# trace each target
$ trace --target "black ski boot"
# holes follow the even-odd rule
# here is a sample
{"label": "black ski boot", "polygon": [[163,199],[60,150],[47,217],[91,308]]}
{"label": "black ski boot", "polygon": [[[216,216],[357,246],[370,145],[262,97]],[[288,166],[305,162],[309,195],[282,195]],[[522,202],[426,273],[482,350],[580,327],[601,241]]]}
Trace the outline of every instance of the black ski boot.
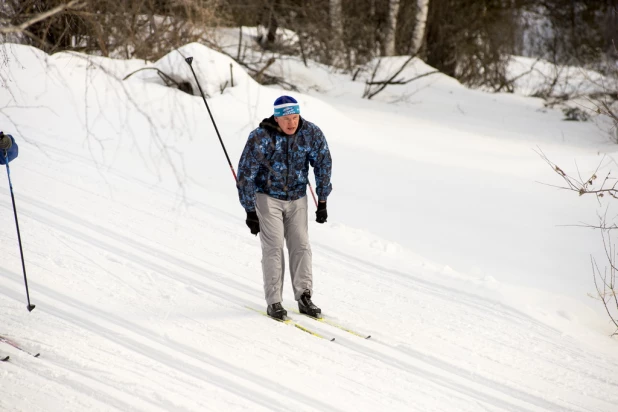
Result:
{"label": "black ski boot", "polygon": [[287,312],[283,307],[281,303],[276,303],[269,305],[267,308],[267,314],[271,317],[281,320],[285,320],[287,315]]}
{"label": "black ski boot", "polygon": [[300,313],[316,318],[321,318],[321,309],[314,305],[311,300],[311,296],[309,291],[305,291],[298,302],[299,309]]}

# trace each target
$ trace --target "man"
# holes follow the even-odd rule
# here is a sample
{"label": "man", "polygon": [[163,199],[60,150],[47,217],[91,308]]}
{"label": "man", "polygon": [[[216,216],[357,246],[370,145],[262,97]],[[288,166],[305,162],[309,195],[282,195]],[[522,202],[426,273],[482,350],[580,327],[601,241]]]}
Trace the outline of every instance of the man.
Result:
{"label": "man", "polygon": [[260,233],[264,286],[268,316],[283,320],[287,314],[282,305],[282,292],[285,267],[283,244],[285,239],[289,254],[291,281],[300,312],[315,317],[321,317],[321,309],[312,303],[311,298],[313,292],[312,273],[312,255],[308,235],[308,204],[306,192],[310,164],[314,170],[318,200],[316,220],[319,224],[327,221],[326,201],[333,187],[330,182],[332,162],[327,142],[321,130],[314,124],[302,118],[298,102],[290,96],[281,96],[274,102],[274,115],[262,121],[258,127],[251,132],[241,157],[238,170],[238,189],[240,201],[247,214],[246,224],[254,235]]}
{"label": "man", "polygon": [[0,130],[0,165],[4,165],[9,162],[15,159],[18,155],[18,147],[11,135],[6,135]]}

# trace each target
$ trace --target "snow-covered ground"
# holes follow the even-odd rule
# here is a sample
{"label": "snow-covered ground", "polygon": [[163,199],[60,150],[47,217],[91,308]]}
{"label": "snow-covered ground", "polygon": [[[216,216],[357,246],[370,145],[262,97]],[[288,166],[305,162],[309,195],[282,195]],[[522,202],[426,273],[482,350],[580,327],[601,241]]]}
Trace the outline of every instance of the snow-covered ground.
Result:
{"label": "snow-covered ground", "polygon": [[[594,292],[590,255],[604,262],[600,233],[572,225],[595,222],[608,205],[542,184],[562,183],[538,154],[540,150],[568,172],[587,174],[617,151],[598,123],[564,122],[562,112],[544,108],[541,100],[510,94],[490,94],[465,88],[449,77],[434,74],[402,86],[390,87],[370,101],[363,99],[364,77],[354,80],[316,64],[287,59],[273,65],[271,73],[284,72],[303,92],[293,93],[256,84],[231,58],[192,43],[152,64],[62,53],[51,56],[25,46],[3,45],[0,54],[0,129],[15,136],[21,156],[10,164],[34,312],[28,313],[8,182],[0,183],[0,333],[41,354],[38,359],[0,343],[0,355],[9,354],[12,361],[0,364],[0,411],[229,411],[233,410],[410,411],[614,411],[618,409],[618,352],[611,325],[600,304],[586,295]],[[322,127],[335,162],[327,225],[310,224],[314,261],[315,301],[332,320],[372,337],[368,341],[336,328],[296,316],[300,324],[336,341],[332,342],[273,321],[249,309],[264,309],[259,242],[247,229],[232,176],[202,99],[165,86],[154,71],[142,71],[123,81],[128,73],[151,66],[193,83],[185,58],[190,55],[235,168],[249,132],[272,111],[272,101],[281,94],[293,94],[300,102],[303,116]],[[433,69],[416,60],[401,76],[409,78]],[[295,308],[288,277],[284,298],[288,309]],[[380,63],[384,72],[406,59],[393,58]],[[234,86],[221,91],[233,64]]]}

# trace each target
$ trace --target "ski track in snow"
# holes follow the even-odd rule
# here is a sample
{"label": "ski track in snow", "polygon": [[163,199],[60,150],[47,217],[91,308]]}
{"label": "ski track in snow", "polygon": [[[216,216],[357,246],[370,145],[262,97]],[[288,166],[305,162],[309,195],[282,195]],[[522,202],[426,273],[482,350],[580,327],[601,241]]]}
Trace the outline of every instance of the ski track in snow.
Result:
{"label": "ski track in snow", "polygon": [[[138,76],[120,87],[136,91],[128,107],[154,112],[164,131],[151,137],[143,119],[122,110],[121,93],[88,96],[86,112],[101,110],[85,120],[69,111],[47,118],[50,130],[20,143],[20,156],[15,163],[14,180],[34,311],[26,315],[19,257],[11,224],[0,225],[2,334],[42,356],[36,359],[7,345],[0,345],[0,354],[12,357],[0,366],[0,411],[383,411],[516,411],[615,412],[618,408],[618,358],[605,337],[582,328],[579,335],[569,335],[557,321],[560,313],[539,313],[523,299],[515,304],[489,281],[449,272],[441,266],[399,250],[399,245],[360,229],[333,224],[311,226],[316,301],[333,321],[373,337],[367,340],[300,315],[291,315],[300,324],[334,341],[320,339],[246,309],[264,307],[258,238],[249,235],[218,146],[175,137],[202,135],[202,101],[150,82],[144,89]],[[335,92],[350,100],[338,109],[332,96],[323,101],[304,95],[303,107],[333,131],[331,109],[350,118],[377,116],[362,124],[355,119],[333,142],[345,188],[336,186],[332,210],[359,216],[380,214],[389,202],[417,201],[415,197],[386,184],[400,179],[435,200],[417,209],[416,224],[434,225],[424,214],[436,207],[452,213],[451,204],[440,204],[441,190],[428,188],[423,171],[438,173],[433,184],[444,185],[458,197],[472,190],[465,212],[476,209],[475,200],[492,198],[481,189],[463,186],[451,176],[461,172],[464,179],[480,180],[525,205],[533,173],[518,141],[531,142],[530,129],[556,145],[557,114],[536,114],[538,104],[517,96],[499,96],[501,103],[534,119],[502,137],[504,146],[491,136],[504,126],[508,107],[496,105],[494,96],[461,88],[451,79],[433,78],[424,92],[431,99],[407,120],[409,107],[351,98],[348,88],[361,92],[364,85],[337,78]],[[243,71],[245,84],[216,97],[215,113],[225,129],[240,130],[255,122],[237,112],[237,105],[279,92],[256,85]],[[78,106],[79,94],[72,89],[71,76],[82,76],[81,61],[59,53],[48,61],[61,85],[47,78],[54,93],[67,89],[69,97],[52,101]],[[180,189],[158,150],[163,136],[183,162],[179,174],[186,179]],[[196,56],[196,65],[219,62],[226,77],[230,60],[195,43],[184,50]],[[581,124],[567,132],[567,141],[585,152],[597,143]],[[100,122],[108,122],[99,134],[118,133],[118,147],[102,138],[100,154],[90,140]],[[461,104],[471,113],[440,122],[443,104]],[[0,213],[7,222],[13,212],[8,189],[0,185]],[[23,107],[39,106],[38,97],[13,92]],[[432,248],[442,234],[440,230],[415,240]],[[117,81],[94,69],[92,79],[113,88]],[[52,135],[54,122],[76,124],[63,136]],[[477,111],[495,107],[497,115],[482,125]],[[284,303],[289,309],[294,305],[286,273]],[[374,184],[384,204],[363,189],[366,182]],[[403,224],[400,230],[382,231],[406,238],[412,230]],[[504,219],[497,210],[478,236],[485,236],[492,220]],[[300,63],[293,69],[310,81],[310,74]],[[386,145],[372,137],[387,128]],[[179,107],[159,106],[158,99],[170,99]],[[174,69],[174,56],[156,63]],[[237,153],[245,137],[230,139]],[[465,236],[474,237],[475,226],[463,226]],[[338,193],[359,189],[357,195],[337,198]],[[24,74],[32,50],[24,48]],[[411,134],[399,132],[420,124],[422,129]],[[359,160],[378,163],[363,169],[356,164]],[[180,115],[188,130],[170,121]],[[33,121],[24,111],[22,129]],[[116,62],[100,59],[114,72]],[[345,212],[345,205],[367,204]],[[385,225],[379,218],[366,225]],[[123,136],[125,128],[140,132]],[[395,212],[389,222],[399,223]],[[358,130],[368,128],[369,138]],[[505,160],[508,173],[499,166]]]}
{"label": "ski track in snow", "polygon": [[[291,404],[318,410],[339,410],[332,405],[286,387],[284,403],[279,383],[254,374],[177,341],[170,341],[154,331],[34,282],[33,286],[46,313],[64,322],[121,346],[123,350],[146,357],[158,366],[183,375],[184,380],[206,382],[265,409],[288,410]],[[471,376],[469,371],[406,345],[390,345],[387,337],[378,335],[365,342],[346,333],[310,320],[299,319],[301,323],[327,336],[337,336],[336,344],[365,358],[373,360],[378,367],[399,371],[413,381],[434,384],[434,390],[447,391],[449,398],[476,402],[497,410],[520,411],[549,410],[579,411],[587,409],[554,402],[509,385],[475,374]],[[204,294],[241,308],[239,316],[243,315],[241,306],[255,304],[260,289],[219,274],[216,268],[208,270],[101,226],[84,220],[75,215],[26,196],[21,196],[23,215],[92,247],[100,249],[195,289]],[[572,351],[571,356],[585,356],[566,345],[556,343],[556,338],[561,338],[560,332],[508,307],[402,273],[320,246],[325,249],[323,265],[334,267],[340,265],[355,273],[371,273],[380,283],[425,296],[433,300],[448,301],[468,317],[487,323],[507,323],[509,328],[534,327],[538,344],[552,346],[551,352]],[[80,370],[79,365],[50,361],[54,366],[66,372],[64,382],[83,392],[96,391],[95,400],[122,410],[133,410],[177,407],[158,403],[143,395],[131,395],[129,404],[122,401],[130,392],[123,393],[123,384],[114,385]],[[16,290],[10,296],[18,302],[21,296]],[[589,379],[603,381],[590,373]],[[510,349],[517,350],[517,345],[512,344]],[[496,342],[505,346],[509,342]],[[16,272],[13,279],[20,279]]]}

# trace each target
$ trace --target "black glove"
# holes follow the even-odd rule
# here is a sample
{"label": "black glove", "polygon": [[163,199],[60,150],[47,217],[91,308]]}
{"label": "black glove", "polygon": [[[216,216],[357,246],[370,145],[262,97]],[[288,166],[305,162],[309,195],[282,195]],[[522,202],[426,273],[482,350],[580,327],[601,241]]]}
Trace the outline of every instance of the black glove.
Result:
{"label": "black glove", "polygon": [[10,149],[12,145],[12,141],[10,137],[2,132],[0,132],[0,150],[8,150]]}
{"label": "black glove", "polygon": [[260,232],[259,220],[256,211],[251,211],[253,212],[247,212],[247,216],[246,223],[249,228],[251,232],[251,234],[256,235]]}
{"label": "black glove", "polygon": [[327,213],[326,202],[318,202],[318,205],[316,213],[316,222],[320,223],[321,224],[326,222],[327,220],[328,215]]}

